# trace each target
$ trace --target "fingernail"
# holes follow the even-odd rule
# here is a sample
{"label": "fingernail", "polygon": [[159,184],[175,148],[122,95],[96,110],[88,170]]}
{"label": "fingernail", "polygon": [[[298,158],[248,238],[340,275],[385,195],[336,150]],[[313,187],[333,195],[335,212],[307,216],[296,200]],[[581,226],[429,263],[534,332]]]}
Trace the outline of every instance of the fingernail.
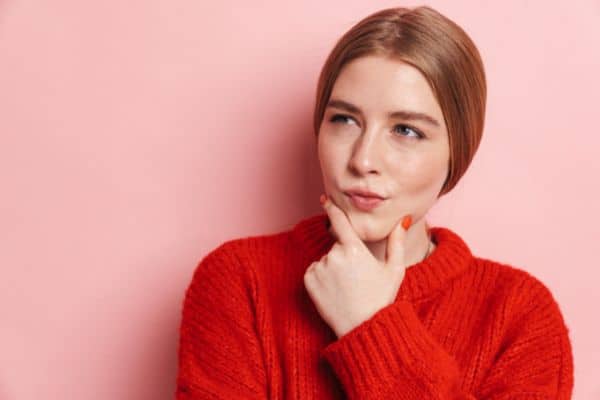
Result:
{"label": "fingernail", "polygon": [[327,198],[328,197],[324,194],[321,194],[319,200],[322,206],[326,202]]}
{"label": "fingernail", "polygon": [[402,223],[402,227],[407,231],[411,225],[412,221],[412,219],[411,215],[407,215],[403,218]]}

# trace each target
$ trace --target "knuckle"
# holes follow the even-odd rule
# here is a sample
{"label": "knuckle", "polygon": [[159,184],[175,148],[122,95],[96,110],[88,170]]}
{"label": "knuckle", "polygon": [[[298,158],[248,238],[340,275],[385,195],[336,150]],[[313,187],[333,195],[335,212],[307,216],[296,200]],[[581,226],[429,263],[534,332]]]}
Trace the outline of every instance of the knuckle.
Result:
{"label": "knuckle", "polygon": [[307,285],[311,284],[313,282],[314,276],[312,272],[313,271],[308,271],[304,274],[303,278],[304,284]]}
{"label": "knuckle", "polygon": [[312,263],[306,270],[304,275],[306,278],[306,276],[311,274],[312,273],[314,269],[314,265],[316,264]]}
{"label": "knuckle", "polygon": [[334,263],[334,264],[339,262],[343,257],[340,251],[332,251],[334,252],[330,252],[327,258],[327,262]]}

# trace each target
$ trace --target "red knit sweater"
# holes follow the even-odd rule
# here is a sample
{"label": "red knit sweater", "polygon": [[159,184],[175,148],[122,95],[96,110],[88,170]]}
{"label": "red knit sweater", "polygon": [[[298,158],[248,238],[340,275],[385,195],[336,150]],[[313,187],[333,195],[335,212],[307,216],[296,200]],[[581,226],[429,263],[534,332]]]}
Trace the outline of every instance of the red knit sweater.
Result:
{"label": "red knit sweater", "polygon": [[431,234],[438,247],[423,261],[409,266],[395,301],[339,339],[320,317],[303,284],[303,274],[310,264],[328,252],[335,240],[327,229],[327,214],[318,214],[302,220],[289,230],[272,234],[235,239],[225,242],[204,257],[195,270],[183,302],[176,395],[177,400],[206,399],[445,399],[570,399],[573,385],[573,362],[569,333],[558,305],[546,286],[524,270],[474,256],[463,240],[449,228],[431,227]]}

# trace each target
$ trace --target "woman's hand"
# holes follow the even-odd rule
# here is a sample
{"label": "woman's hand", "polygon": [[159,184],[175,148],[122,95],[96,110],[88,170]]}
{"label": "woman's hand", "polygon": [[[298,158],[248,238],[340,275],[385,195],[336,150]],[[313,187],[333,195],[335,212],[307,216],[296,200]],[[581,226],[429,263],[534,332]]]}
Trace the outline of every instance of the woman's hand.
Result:
{"label": "woman's hand", "polygon": [[388,237],[386,251],[386,262],[382,263],[375,258],[362,240],[358,237],[345,213],[328,198],[323,206],[329,217],[337,240],[329,252],[318,261],[313,262],[305,272],[304,283],[307,290],[320,315],[333,330],[339,338],[369,318],[382,308],[394,302],[405,273],[404,252],[405,229],[410,225],[410,217],[404,217],[405,228],[399,222]]}

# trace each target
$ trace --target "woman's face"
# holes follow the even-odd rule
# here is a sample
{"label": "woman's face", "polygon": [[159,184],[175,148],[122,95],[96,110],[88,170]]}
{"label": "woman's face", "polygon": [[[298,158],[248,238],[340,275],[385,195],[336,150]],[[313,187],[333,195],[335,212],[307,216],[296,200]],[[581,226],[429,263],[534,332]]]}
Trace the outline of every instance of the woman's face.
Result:
{"label": "woman's face", "polygon": [[[356,59],[344,66],[334,85],[320,128],[318,138],[318,154],[326,193],[348,216],[354,228],[363,241],[372,242],[384,240],[405,214],[412,214],[413,227],[418,224],[436,200],[448,173],[449,149],[448,135],[442,112],[426,79],[417,69],[403,62],[376,56],[369,56]],[[355,206],[346,192],[354,188],[361,188],[378,194],[386,198],[373,209],[365,211]]]}

